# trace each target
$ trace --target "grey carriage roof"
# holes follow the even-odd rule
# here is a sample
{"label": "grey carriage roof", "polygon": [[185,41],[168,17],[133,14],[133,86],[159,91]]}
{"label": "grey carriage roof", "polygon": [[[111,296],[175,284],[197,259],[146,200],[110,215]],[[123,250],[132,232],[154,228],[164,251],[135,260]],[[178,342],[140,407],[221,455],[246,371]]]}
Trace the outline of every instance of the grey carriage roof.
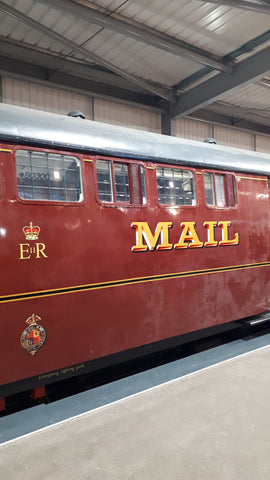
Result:
{"label": "grey carriage roof", "polygon": [[194,141],[136,130],[87,120],[4,104],[0,104],[0,140],[24,144],[57,148],[82,152],[130,158],[197,167],[209,168],[270,175],[270,155],[253,152]]}

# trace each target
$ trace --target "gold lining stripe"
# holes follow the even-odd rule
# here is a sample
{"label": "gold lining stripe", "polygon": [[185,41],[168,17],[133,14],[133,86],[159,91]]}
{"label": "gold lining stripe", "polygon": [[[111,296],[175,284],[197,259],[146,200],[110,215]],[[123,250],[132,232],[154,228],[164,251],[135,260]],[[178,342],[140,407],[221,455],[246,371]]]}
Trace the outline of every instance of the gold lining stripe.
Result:
{"label": "gold lining stripe", "polygon": [[145,277],[140,277],[118,280],[113,280],[109,282],[96,283],[92,284],[80,285],[69,287],[31,292],[27,292],[9,295],[0,296],[0,303],[5,303],[17,301],[21,301],[36,298],[61,295],[66,294],[83,292],[91,290],[103,289],[151,282],[158,281],[189,277],[219,273],[223,273],[233,271],[253,268],[270,267],[270,262],[260,262],[262,263],[229,266],[227,267],[220,267],[212,269],[198,270],[157,275]]}
{"label": "gold lining stripe", "polygon": [[267,178],[260,178],[254,177],[238,176],[237,174],[236,178],[243,179],[252,180],[263,181],[267,181]]}
{"label": "gold lining stripe", "polygon": [[153,170],[154,170],[154,167],[146,166],[146,169]]}
{"label": "gold lining stripe", "polygon": [[195,171],[196,175],[203,175],[203,173],[201,172],[196,172]]}
{"label": "gold lining stripe", "polygon": [[84,162],[93,163],[93,160],[89,159],[83,159]]}
{"label": "gold lining stripe", "polygon": [[12,153],[12,150],[8,149],[0,149],[0,152],[3,152]]}

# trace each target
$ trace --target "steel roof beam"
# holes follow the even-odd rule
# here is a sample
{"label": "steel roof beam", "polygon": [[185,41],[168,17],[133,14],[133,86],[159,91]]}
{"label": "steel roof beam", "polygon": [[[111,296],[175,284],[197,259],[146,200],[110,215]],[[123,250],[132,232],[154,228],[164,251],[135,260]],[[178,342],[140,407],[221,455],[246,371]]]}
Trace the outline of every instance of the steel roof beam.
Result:
{"label": "steel roof beam", "polygon": [[[90,79],[79,77],[65,71],[52,70],[40,65],[35,65],[30,62],[20,60],[7,57],[0,52],[0,75],[11,75],[24,80],[33,81],[46,86],[52,86],[71,91],[81,92],[89,96],[93,96],[131,104],[134,106],[138,106],[158,112],[164,112],[166,104],[163,108],[156,105],[156,97],[151,95],[127,90],[118,86],[105,84],[95,80],[94,78]],[[52,62],[56,61],[53,58]]]}
{"label": "steel roof beam", "polygon": [[213,112],[206,109],[202,109],[197,112],[193,113],[188,117],[192,119],[201,120],[209,122],[216,124],[229,126],[235,129],[239,129],[251,132],[255,134],[258,133],[266,135],[269,135],[269,125],[257,122],[249,119],[245,119],[243,115],[240,119],[241,113],[241,108],[237,116],[233,116],[228,114],[221,113],[217,111]]}
{"label": "steel roof beam", "polygon": [[56,71],[60,71],[65,72],[73,76],[80,77],[106,84],[108,89],[112,86],[119,87],[131,92],[138,92],[147,95],[143,89],[139,88],[130,82],[100,66],[91,65],[73,58],[50,52],[47,50],[15,40],[0,35],[0,55],[13,58],[15,60],[22,60],[41,67],[47,69],[48,80],[51,75]]}
{"label": "steel roof beam", "polygon": [[268,7],[266,3],[263,5],[244,0],[198,0],[206,3],[210,3],[220,5],[231,6],[236,8],[249,10],[257,13],[266,14],[270,14],[270,6],[268,2]]}
{"label": "steel roof beam", "polygon": [[[253,50],[259,47],[264,43],[268,42],[270,39],[270,29],[257,36],[251,39],[236,49],[230,52],[223,57],[223,59],[228,61],[232,61],[236,59],[242,55],[249,53]],[[185,78],[180,82],[176,84],[173,88],[175,92],[179,91],[184,90],[193,84],[197,82],[201,82],[202,79],[209,74],[214,71],[211,67],[205,67]]]}
{"label": "steel roof beam", "polygon": [[191,89],[185,93],[179,96],[172,108],[172,116],[177,117],[187,115],[217,100],[225,93],[239,86],[256,81],[267,74],[270,69],[270,46],[238,64],[231,74],[225,73],[221,73],[199,85]]}
{"label": "steel roof beam", "polygon": [[67,12],[92,24],[96,24],[102,27],[121,34],[126,37],[130,37],[147,44],[181,57],[185,57],[198,63],[210,66],[219,71],[231,71],[231,65],[224,61],[217,55],[211,54],[207,51],[187,43],[174,38],[170,36],[146,26],[142,26],[137,22],[117,17],[102,13],[89,5],[85,6],[71,0],[38,0],[45,4],[47,4],[64,12]]}
{"label": "steel roof beam", "polygon": [[75,52],[83,56],[92,62],[102,66],[122,77],[127,79],[145,90],[169,101],[171,95],[170,90],[157,86],[151,85],[145,81],[138,79],[98,56],[78,45],[38,22],[28,16],[0,1],[0,10],[10,16],[20,21],[50,38],[51,38],[70,50],[71,52]]}
{"label": "steel roof beam", "polygon": [[224,114],[224,115],[233,117],[232,125],[240,122],[244,119],[252,122],[261,123],[266,126],[270,127],[270,118],[266,108],[265,112],[263,109],[255,108],[254,107],[250,108],[235,105],[224,102],[216,102],[207,106],[206,110],[209,112],[216,112],[220,114]]}

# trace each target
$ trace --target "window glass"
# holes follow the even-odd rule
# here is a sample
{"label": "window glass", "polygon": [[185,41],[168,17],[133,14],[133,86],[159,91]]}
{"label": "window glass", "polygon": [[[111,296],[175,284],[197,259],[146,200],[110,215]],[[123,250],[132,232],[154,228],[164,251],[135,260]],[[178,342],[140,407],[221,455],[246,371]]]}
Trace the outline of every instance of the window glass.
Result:
{"label": "window glass", "polygon": [[205,193],[206,201],[207,205],[211,205],[211,206],[215,205],[215,195],[213,177],[213,173],[207,172],[206,173],[205,171],[204,176]]}
{"label": "window glass", "polygon": [[129,176],[128,173],[128,166],[127,164],[114,162],[114,175],[115,183],[116,201],[121,202],[129,202],[130,200]]}
{"label": "window glass", "polygon": [[217,173],[205,172],[204,176],[205,196],[207,205],[211,206],[224,207],[234,207],[236,204],[237,195],[236,197],[236,188],[235,179],[234,175],[230,174],[221,174]]}
{"label": "window glass", "polygon": [[224,180],[224,175],[219,174],[215,174],[215,178],[216,196],[216,204],[218,207],[222,207],[226,205],[225,195]]}
{"label": "window glass", "polygon": [[146,188],[145,168],[141,165],[140,167],[141,175],[141,179],[142,197],[142,202],[144,206],[147,203]]}
{"label": "window glass", "polygon": [[195,205],[196,203],[194,180],[194,176],[192,172],[188,170],[175,169],[164,167],[157,167],[156,172],[157,179],[158,197],[159,203],[163,205]]}
{"label": "window glass", "polygon": [[53,154],[42,152],[19,150],[16,153],[16,165],[18,190],[19,196],[23,199],[71,202],[78,202],[82,200],[81,170],[79,161],[76,157],[57,154]]}
{"label": "window glass", "polygon": [[124,202],[129,204],[142,205],[146,204],[146,187],[145,170],[143,166],[135,162],[125,163],[118,161],[98,159],[96,163],[97,180],[99,200],[105,203],[120,203]]}
{"label": "window glass", "polygon": [[97,174],[98,190],[99,197],[100,201],[105,202],[111,203],[114,201],[113,194],[112,176],[111,167],[111,162],[106,160],[97,160],[96,165]]}

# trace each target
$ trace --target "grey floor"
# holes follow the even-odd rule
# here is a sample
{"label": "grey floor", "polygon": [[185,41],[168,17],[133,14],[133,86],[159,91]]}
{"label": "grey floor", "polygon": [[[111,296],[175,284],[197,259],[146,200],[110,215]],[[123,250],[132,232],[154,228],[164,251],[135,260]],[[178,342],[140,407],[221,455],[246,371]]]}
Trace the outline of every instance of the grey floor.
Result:
{"label": "grey floor", "polygon": [[[270,376],[269,372],[270,356],[270,345],[258,345],[257,349],[176,379],[88,412],[12,441],[0,445],[0,468],[1,480],[48,480],[52,479],[135,480],[202,480],[207,479],[270,480]],[[32,415],[38,414],[38,410],[32,410]]]}

